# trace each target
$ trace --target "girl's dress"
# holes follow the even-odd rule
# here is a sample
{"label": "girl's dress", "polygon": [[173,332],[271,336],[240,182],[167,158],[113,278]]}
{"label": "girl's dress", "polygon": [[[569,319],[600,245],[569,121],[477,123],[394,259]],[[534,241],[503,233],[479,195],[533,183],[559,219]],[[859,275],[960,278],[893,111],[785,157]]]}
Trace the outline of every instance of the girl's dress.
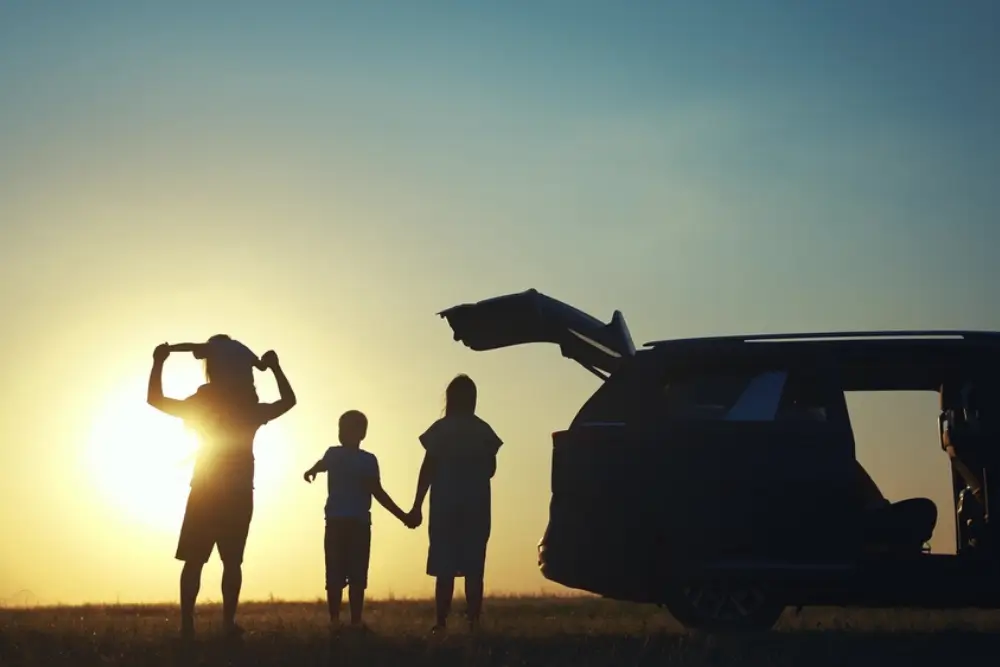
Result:
{"label": "girl's dress", "polygon": [[496,456],[502,442],[490,425],[475,415],[445,416],[430,426],[419,438],[434,466],[430,489],[428,575],[439,577],[483,577],[485,565],[486,549],[491,529],[491,481],[496,469]]}

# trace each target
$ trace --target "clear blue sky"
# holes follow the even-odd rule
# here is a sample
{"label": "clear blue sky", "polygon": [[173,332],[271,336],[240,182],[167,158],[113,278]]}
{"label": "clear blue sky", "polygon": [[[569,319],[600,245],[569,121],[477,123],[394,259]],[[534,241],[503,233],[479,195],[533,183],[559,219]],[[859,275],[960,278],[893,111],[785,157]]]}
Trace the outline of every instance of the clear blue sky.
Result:
{"label": "clear blue sky", "polygon": [[[535,287],[604,318],[622,308],[638,340],[728,332],[909,327],[1000,328],[996,297],[1000,155],[1000,6],[993,2],[787,2],[222,3],[5,3],[0,10],[0,296],[10,399],[0,415],[2,502],[34,502],[24,476],[69,452],[95,405],[79,387],[97,382],[104,391],[142,375],[155,342],[228,330],[249,331],[290,360],[306,399],[289,426],[296,471],[330,438],[334,413],[364,403],[399,450],[393,490],[408,502],[418,434],[438,413],[443,385],[454,371],[469,371],[484,388],[484,409],[509,444],[495,493],[514,510],[498,519],[496,586],[511,589],[539,586],[532,550],[545,520],[549,433],[567,422],[594,380],[547,348],[477,355],[456,345],[434,312],[455,303]],[[947,474],[933,438],[934,400],[902,405],[890,425],[872,406],[860,406],[857,428],[879,442],[858,446],[889,493],[915,493],[932,479],[938,501]],[[32,586],[45,573],[0,559],[0,590]],[[321,501],[296,487],[281,496],[303,513]],[[29,537],[29,519],[8,514],[0,526]],[[411,590],[409,575],[386,562],[397,591]],[[106,590],[74,587],[67,597],[100,597]],[[40,417],[52,413],[77,415],[57,428]],[[292,580],[274,585],[291,596],[307,589]],[[422,550],[422,539],[401,531],[392,537]],[[547,399],[525,401],[525,386],[542,391]],[[171,535],[156,554],[170,565]],[[172,579],[147,595],[172,596]],[[13,442],[46,442],[43,448],[13,448]],[[904,456],[917,472],[895,474]]]}

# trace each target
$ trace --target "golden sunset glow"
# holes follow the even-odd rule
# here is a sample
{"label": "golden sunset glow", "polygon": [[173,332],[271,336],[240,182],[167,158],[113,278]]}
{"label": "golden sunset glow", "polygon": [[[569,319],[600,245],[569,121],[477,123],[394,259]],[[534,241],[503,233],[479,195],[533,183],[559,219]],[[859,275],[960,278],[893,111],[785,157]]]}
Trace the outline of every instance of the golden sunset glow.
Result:
{"label": "golden sunset glow", "polygon": [[192,433],[185,429],[181,421],[165,418],[143,403],[138,403],[136,396],[121,392],[108,398],[103,408],[96,415],[88,443],[89,473],[104,501],[114,508],[125,518],[158,529],[175,530],[183,510],[197,443]]}
{"label": "golden sunset glow", "polygon": [[[0,598],[27,589],[42,603],[176,601],[179,564],[174,558],[197,443],[181,422],[145,404],[153,348],[226,333],[261,354],[274,349],[298,403],[256,434],[254,512],[245,557],[244,599],[313,599],[323,594],[324,477],[306,485],[301,476],[337,438],[337,417],[349,408],[366,412],[370,427],[363,447],[378,456],[385,491],[409,510],[423,456],[418,438],[442,413],[444,387],[458,372],[470,375],[479,387],[478,412],[503,440],[492,488],[493,519],[487,557],[486,590],[520,593],[568,592],[543,578],[536,560],[551,501],[552,432],[566,428],[600,382],[548,344],[477,353],[457,342],[439,311],[531,287],[602,319],[621,309],[638,346],[648,340],[736,333],[882,329],[1000,329],[996,297],[998,107],[988,98],[997,70],[990,58],[962,53],[992,54],[996,20],[933,20],[900,39],[879,26],[900,23],[881,3],[808,3],[808,12],[741,2],[722,12],[709,4],[601,3],[559,12],[532,2],[513,14],[507,3],[434,4],[314,3],[291,10],[281,3],[254,3],[238,11],[214,2],[192,11],[169,3],[65,3],[59,11],[26,1],[0,4],[0,342],[5,393],[0,408]],[[950,470],[936,431],[937,398],[892,395],[851,399],[858,457],[889,499],[930,496],[941,510],[933,548],[945,552],[955,542]],[[377,505],[372,510],[370,597],[430,595],[427,525],[411,531]],[[163,393],[185,399],[205,380],[200,362],[179,352],[165,362]],[[206,597],[218,596],[219,558],[213,554],[202,585]],[[273,376],[257,374],[260,400],[278,399]]]}
{"label": "golden sunset glow", "polygon": [[[95,410],[87,446],[88,475],[104,504],[111,508],[117,519],[140,524],[149,529],[171,532],[178,530],[185,505],[194,461],[199,444],[195,434],[180,420],[161,413],[145,404],[145,377],[126,383],[103,398],[102,408]],[[285,486],[289,465],[289,444],[281,424],[275,422],[262,428],[255,441],[257,499],[267,500]],[[170,366],[164,373],[164,386],[170,388],[172,398],[186,398],[203,382],[198,366],[189,363]]]}

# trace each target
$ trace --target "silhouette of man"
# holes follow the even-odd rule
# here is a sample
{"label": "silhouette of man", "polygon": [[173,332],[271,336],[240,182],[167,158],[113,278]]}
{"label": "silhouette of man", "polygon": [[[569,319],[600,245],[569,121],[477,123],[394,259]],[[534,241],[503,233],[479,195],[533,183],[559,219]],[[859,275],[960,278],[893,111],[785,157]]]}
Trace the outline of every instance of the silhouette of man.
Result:
{"label": "silhouette of man", "polygon": [[[200,586],[202,568],[217,545],[223,565],[222,589],[224,630],[228,636],[238,637],[243,631],[234,621],[242,583],[242,561],[253,510],[254,438],[260,427],[290,410],[296,403],[295,395],[273,351],[266,352],[260,359],[242,343],[220,333],[202,344],[159,345],[154,351],[147,398],[149,404],[162,412],[181,419],[198,434],[200,443],[175,558],[184,562],[180,582],[182,637],[190,640],[194,635],[194,608]],[[170,352],[192,351],[197,358],[204,359],[206,382],[191,397],[181,400],[164,397],[162,389],[162,368]],[[273,371],[280,395],[275,403],[259,403],[254,382],[253,368]]]}

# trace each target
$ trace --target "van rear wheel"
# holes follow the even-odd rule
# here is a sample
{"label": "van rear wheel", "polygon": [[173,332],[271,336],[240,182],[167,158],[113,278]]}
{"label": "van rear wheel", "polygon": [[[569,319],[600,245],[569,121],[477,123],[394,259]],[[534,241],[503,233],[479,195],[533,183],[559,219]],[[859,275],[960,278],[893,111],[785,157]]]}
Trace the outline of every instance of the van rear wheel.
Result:
{"label": "van rear wheel", "polygon": [[710,581],[685,584],[674,588],[665,605],[676,620],[689,629],[709,631],[763,631],[773,628],[786,606],[764,585],[719,581]]}

